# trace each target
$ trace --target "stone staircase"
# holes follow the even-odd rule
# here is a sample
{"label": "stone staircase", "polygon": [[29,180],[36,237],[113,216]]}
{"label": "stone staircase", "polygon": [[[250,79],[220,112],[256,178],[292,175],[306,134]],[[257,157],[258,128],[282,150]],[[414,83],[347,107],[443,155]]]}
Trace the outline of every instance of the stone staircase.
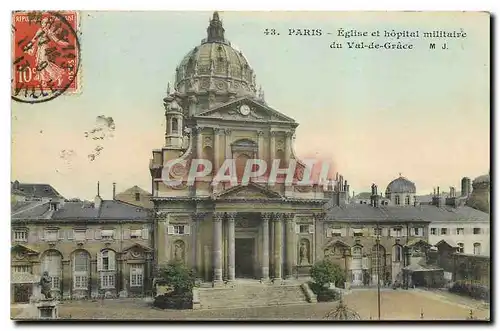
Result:
{"label": "stone staircase", "polygon": [[286,284],[282,285],[274,284],[236,283],[233,285],[227,285],[222,287],[208,288],[199,287],[199,301],[202,309],[231,308],[241,308],[254,307],[271,306],[295,304],[307,304],[306,298],[299,284]]}

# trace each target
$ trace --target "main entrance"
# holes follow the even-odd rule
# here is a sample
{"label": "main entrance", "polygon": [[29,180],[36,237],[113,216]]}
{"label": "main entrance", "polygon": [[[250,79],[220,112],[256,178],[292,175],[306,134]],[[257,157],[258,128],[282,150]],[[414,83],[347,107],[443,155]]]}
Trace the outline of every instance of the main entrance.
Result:
{"label": "main entrance", "polygon": [[235,238],[235,276],[238,278],[254,278],[254,238]]}

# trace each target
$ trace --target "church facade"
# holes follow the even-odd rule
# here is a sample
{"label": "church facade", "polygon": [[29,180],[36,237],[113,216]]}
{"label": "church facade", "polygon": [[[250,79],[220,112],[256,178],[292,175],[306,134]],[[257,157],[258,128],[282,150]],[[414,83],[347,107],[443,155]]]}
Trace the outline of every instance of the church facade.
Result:
{"label": "church facade", "polygon": [[[293,149],[294,132],[298,124],[292,119],[267,105],[262,91],[257,91],[255,74],[242,53],[234,49],[224,36],[224,29],[217,13],[214,14],[207,31],[207,38],[185,56],[177,68],[174,88],[164,100],[166,123],[165,146],[154,151],[150,166],[152,178],[152,198],[155,208],[155,241],[157,265],[162,266],[171,261],[182,261],[196,270],[200,278],[216,283],[241,277],[264,279],[289,277],[306,271],[315,260],[316,251],[321,249],[315,235],[324,216],[323,206],[333,192],[331,186],[326,191],[321,184],[295,185],[303,177],[305,166],[296,156]],[[297,163],[292,182],[288,183],[278,180],[271,185],[268,180],[270,172],[243,184],[241,180],[248,160],[261,159],[270,166],[275,159],[280,169],[287,169],[291,162]],[[214,166],[207,174],[190,184],[186,176],[195,159],[207,160]],[[227,160],[232,160],[238,182],[212,183],[217,172]],[[164,180],[168,177],[179,180],[176,185],[170,185]],[[346,181],[336,189],[348,191]]]}

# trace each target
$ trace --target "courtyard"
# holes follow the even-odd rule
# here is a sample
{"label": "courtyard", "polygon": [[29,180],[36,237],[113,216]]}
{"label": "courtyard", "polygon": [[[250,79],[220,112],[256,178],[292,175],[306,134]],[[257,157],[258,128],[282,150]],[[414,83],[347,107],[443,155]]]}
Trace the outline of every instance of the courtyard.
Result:
{"label": "courtyard", "polygon": [[[243,320],[322,320],[327,313],[336,308],[337,303],[302,304],[281,306],[245,308],[193,310],[178,311],[174,310],[166,311],[152,308],[150,303],[143,299],[118,299],[101,301],[82,301],[64,302],[60,305],[59,314],[61,319],[110,320]],[[381,320],[464,320],[468,318],[472,309],[473,316],[479,319],[489,319],[490,314],[489,307],[481,302],[445,292],[435,292],[419,290],[388,290],[384,289],[381,293]],[[377,291],[373,289],[359,289],[345,295],[344,301],[350,309],[356,310],[363,320],[378,320],[377,299]],[[14,319],[22,313],[22,307],[11,306],[11,317]]]}

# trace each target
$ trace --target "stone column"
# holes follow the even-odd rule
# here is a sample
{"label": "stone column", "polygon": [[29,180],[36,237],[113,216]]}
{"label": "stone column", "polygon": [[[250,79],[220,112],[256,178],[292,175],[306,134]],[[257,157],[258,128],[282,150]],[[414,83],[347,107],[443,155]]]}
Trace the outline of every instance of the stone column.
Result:
{"label": "stone column", "polygon": [[195,270],[197,278],[199,276],[198,271],[199,273],[199,268],[198,245],[198,230],[199,224],[204,218],[205,214],[201,213],[193,213],[191,219],[192,218],[190,236],[191,234],[191,266],[193,270]]}
{"label": "stone column", "polygon": [[263,160],[264,159],[263,150],[263,136],[264,132],[262,131],[257,131],[258,145],[258,158],[259,160]]}
{"label": "stone column", "polygon": [[195,128],[196,136],[196,155],[198,159],[202,159],[203,155],[202,151],[203,147],[202,140],[202,133],[203,127],[198,126]]}
{"label": "stone column", "polygon": [[262,280],[266,281],[267,280],[269,279],[269,220],[272,214],[268,213],[262,213],[262,225],[263,229],[262,234],[263,238],[262,259]]}
{"label": "stone column", "polygon": [[275,272],[274,276],[277,280],[282,278],[282,223],[281,221],[282,217],[282,213],[273,213],[274,233],[274,264]]}
{"label": "stone column", "polygon": [[218,283],[222,282],[222,227],[223,213],[215,213],[213,219],[213,253],[212,251],[213,257],[213,279],[214,283]]}
{"label": "stone column", "polygon": [[269,161],[271,164],[272,166],[272,163],[276,156],[276,131],[271,131],[270,134],[270,150]]}
{"label": "stone column", "polygon": [[236,213],[227,213],[228,219],[228,281],[235,281],[235,219]]}
{"label": "stone column", "polygon": [[293,132],[286,132],[285,137],[286,135],[285,146],[285,161],[287,166],[289,165],[289,161],[291,157],[292,151],[292,140]]}
{"label": "stone column", "polygon": [[294,214],[289,213],[285,214],[284,213],[284,217],[286,232],[286,278],[293,278],[293,271],[294,261],[296,261],[295,256],[296,247]]}
{"label": "stone column", "polygon": [[232,154],[230,140],[231,130],[227,129],[224,130],[225,136],[225,142],[226,148],[225,155],[225,159],[229,159],[232,158]]}
{"label": "stone column", "polygon": [[220,165],[220,136],[223,130],[219,128],[215,128],[214,131],[214,146],[213,150],[214,154],[214,160],[213,168],[215,174],[219,169]]}

